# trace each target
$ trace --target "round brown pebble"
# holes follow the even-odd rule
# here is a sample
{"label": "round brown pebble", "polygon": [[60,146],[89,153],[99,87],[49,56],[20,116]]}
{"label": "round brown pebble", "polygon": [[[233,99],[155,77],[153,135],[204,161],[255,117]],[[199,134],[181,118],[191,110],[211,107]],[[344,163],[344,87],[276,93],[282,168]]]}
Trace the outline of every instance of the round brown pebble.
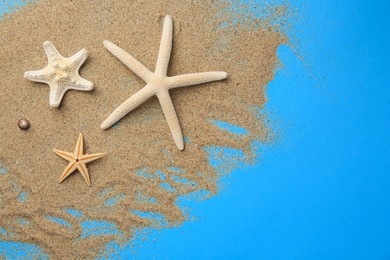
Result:
{"label": "round brown pebble", "polygon": [[28,120],[24,118],[23,118],[19,120],[18,123],[19,128],[23,130],[27,130],[30,126],[30,124]]}

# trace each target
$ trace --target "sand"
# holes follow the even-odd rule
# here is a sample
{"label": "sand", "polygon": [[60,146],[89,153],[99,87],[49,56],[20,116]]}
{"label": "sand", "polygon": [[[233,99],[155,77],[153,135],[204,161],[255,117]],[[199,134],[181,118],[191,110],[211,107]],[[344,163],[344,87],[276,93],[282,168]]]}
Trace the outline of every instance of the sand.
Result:
{"label": "sand", "polygon": [[[210,197],[216,194],[221,173],[210,165],[206,148],[211,146],[230,147],[242,150],[248,161],[254,158],[251,144],[255,141],[268,142],[272,134],[266,124],[267,119],[257,112],[267,103],[266,86],[273,78],[278,61],[276,54],[277,48],[286,41],[284,35],[274,26],[263,20],[253,20],[249,23],[235,23],[237,17],[221,11],[230,8],[231,4],[214,1],[161,1],[95,0],[51,1],[40,1],[23,8],[17,13],[4,17],[0,23],[0,153],[0,159],[7,172],[0,175],[0,226],[6,230],[6,235],[0,233],[0,240],[19,241],[36,244],[53,258],[93,258],[99,254],[106,243],[114,239],[124,242],[132,239],[136,230],[151,227],[167,227],[180,224],[188,218],[176,203],[179,198],[195,192],[202,192]],[[146,84],[103,47],[102,40],[110,40],[129,52],[150,69],[154,69],[161,35],[163,18],[168,13],[174,18],[174,41],[169,75],[218,70],[228,71],[229,78],[224,81],[170,91],[187,142],[183,153],[176,148],[157,99],[153,98],[125,117],[112,129],[103,132],[99,127],[105,118],[122,102]],[[48,64],[41,44],[47,40],[52,41],[64,56],[70,56],[85,47],[90,55],[81,70],[81,75],[95,84],[93,92],[68,91],[58,109],[49,108],[49,89],[47,85],[26,81],[23,77],[24,71],[44,68]],[[107,152],[108,156],[89,164],[92,186],[88,187],[79,173],[75,173],[59,185],[58,180],[67,163],[52,152],[53,148],[68,151],[73,151],[79,133],[83,133],[86,153]],[[120,233],[104,236],[83,236],[81,223],[87,220],[104,220],[114,223]],[[249,134],[238,136],[227,132],[215,126],[211,120],[221,120],[245,128]],[[28,131],[19,130],[16,122],[23,117],[30,119],[31,127]],[[150,212],[161,214],[165,220],[161,222],[142,216],[136,212]],[[69,214],[67,209],[75,209],[83,213],[78,218]],[[59,225],[52,217],[63,219],[69,225]],[[284,15],[279,9],[275,9],[275,17]],[[117,198],[117,203],[111,204],[106,201],[111,198]]]}

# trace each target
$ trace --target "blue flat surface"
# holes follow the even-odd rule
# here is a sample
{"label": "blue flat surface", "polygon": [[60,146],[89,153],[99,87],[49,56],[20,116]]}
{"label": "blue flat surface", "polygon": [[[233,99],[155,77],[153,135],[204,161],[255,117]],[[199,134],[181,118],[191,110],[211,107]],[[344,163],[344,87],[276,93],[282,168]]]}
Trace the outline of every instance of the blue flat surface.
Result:
{"label": "blue flat surface", "polygon": [[[253,166],[243,167],[224,178],[221,193],[213,199],[188,205],[192,216],[198,216],[197,220],[184,223],[183,227],[152,232],[145,241],[138,242],[136,247],[128,246],[120,249],[119,255],[123,257],[170,259],[249,259],[390,259],[390,81],[389,50],[390,44],[389,25],[390,1],[359,1],[313,0],[309,1],[291,1],[300,17],[295,23],[292,33],[298,39],[296,49],[302,58],[298,57],[290,47],[284,46],[280,47],[278,54],[284,65],[269,86],[267,112],[280,123],[277,128],[282,130],[282,141],[262,156],[262,161]],[[0,254],[13,246],[7,243],[0,246]]]}

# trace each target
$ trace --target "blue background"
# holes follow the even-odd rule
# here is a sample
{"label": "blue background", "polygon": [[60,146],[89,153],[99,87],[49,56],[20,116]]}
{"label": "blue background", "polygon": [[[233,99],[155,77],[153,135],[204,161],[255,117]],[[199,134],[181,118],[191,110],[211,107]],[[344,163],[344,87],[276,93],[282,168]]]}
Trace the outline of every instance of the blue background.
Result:
{"label": "blue background", "polygon": [[[282,141],[264,153],[260,162],[253,166],[242,167],[224,178],[221,193],[212,199],[188,204],[192,216],[197,216],[197,220],[186,222],[182,227],[158,231],[151,231],[144,242],[140,237],[134,244],[122,248],[119,253],[121,257],[150,258],[196,258],[223,259],[238,258],[277,259],[390,259],[390,109],[389,54],[390,40],[389,29],[390,1],[335,1],[301,1],[293,0],[292,5],[297,11],[299,18],[293,21],[294,25],[291,35],[297,39],[293,48],[286,46],[279,47],[278,55],[284,66],[269,85],[268,95],[269,99],[266,110],[278,124],[276,128],[282,131]],[[4,243],[0,248],[0,255],[9,249],[12,245]]]}

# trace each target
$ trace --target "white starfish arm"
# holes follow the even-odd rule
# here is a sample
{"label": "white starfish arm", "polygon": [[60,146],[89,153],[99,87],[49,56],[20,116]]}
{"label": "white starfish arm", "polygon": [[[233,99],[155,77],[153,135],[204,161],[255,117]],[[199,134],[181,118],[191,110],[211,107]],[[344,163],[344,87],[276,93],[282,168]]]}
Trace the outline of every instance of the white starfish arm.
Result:
{"label": "white starfish arm", "polygon": [[177,148],[180,150],[184,150],[184,141],[182,132],[178,118],[174,107],[171,99],[169,95],[168,91],[162,91],[157,93],[157,95],[165,117]]}
{"label": "white starfish arm", "polygon": [[83,49],[81,50],[72,56],[66,59],[70,65],[72,67],[70,68],[66,68],[76,71],[78,71],[88,57],[88,53],[86,49]]}
{"label": "white starfish arm", "polygon": [[110,114],[108,118],[102,123],[100,127],[104,130],[110,127],[130,112],[136,108],[152,96],[155,95],[155,91],[151,85],[146,85],[145,87],[133,95],[119,106],[112,114]]}
{"label": "white starfish arm", "polygon": [[73,89],[81,91],[91,91],[93,89],[94,85],[93,83],[79,76],[78,76],[70,86],[71,89]]}
{"label": "white starfish arm", "polygon": [[24,78],[34,82],[49,83],[50,79],[52,78],[52,74],[47,72],[46,68],[41,70],[31,71],[24,72]]}
{"label": "white starfish arm", "polygon": [[53,43],[49,41],[45,41],[43,44],[43,47],[48,59],[48,61],[49,63],[54,62],[58,62],[58,58],[62,57],[62,56],[56,48]]}
{"label": "white starfish arm", "polygon": [[63,97],[67,90],[60,82],[52,82],[48,85],[50,86],[49,101],[50,107],[58,107],[61,103]]}
{"label": "white starfish arm", "polygon": [[170,77],[168,79],[168,88],[170,89],[174,88],[190,86],[216,81],[222,80],[228,77],[226,72],[218,71],[214,71],[216,72],[212,72],[196,73],[186,74]]}
{"label": "white starfish arm", "polygon": [[70,162],[59,179],[59,183],[60,183],[65,179],[72,173],[77,169],[77,164],[74,160],[73,162]]}
{"label": "white starfish arm", "polygon": [[141,63],[131,55],[116,45],[106,40],[104,41],[103,42],[104,46],[116,57],[121,61],[128,67],[137,75],[141,78],[146,82],[149,83],[152,79],[154,74]]}
{"label": "white starfish arm", "polygon": [[170,59],[172,47],[173,29],[173,24],[172,17],[168,15],[165,17],[162,36],[159,51],[157,62],[156,66],[155,73],[158,76],[165,77],[167,74],[168,67]]}
{"label": "white starfish arm", "polygon": [[77,166],[77,168],[85,180],[88,186],[91,186],[91,183],[89,173],[87,168],[85,164],[83,163],[78,163]]}

